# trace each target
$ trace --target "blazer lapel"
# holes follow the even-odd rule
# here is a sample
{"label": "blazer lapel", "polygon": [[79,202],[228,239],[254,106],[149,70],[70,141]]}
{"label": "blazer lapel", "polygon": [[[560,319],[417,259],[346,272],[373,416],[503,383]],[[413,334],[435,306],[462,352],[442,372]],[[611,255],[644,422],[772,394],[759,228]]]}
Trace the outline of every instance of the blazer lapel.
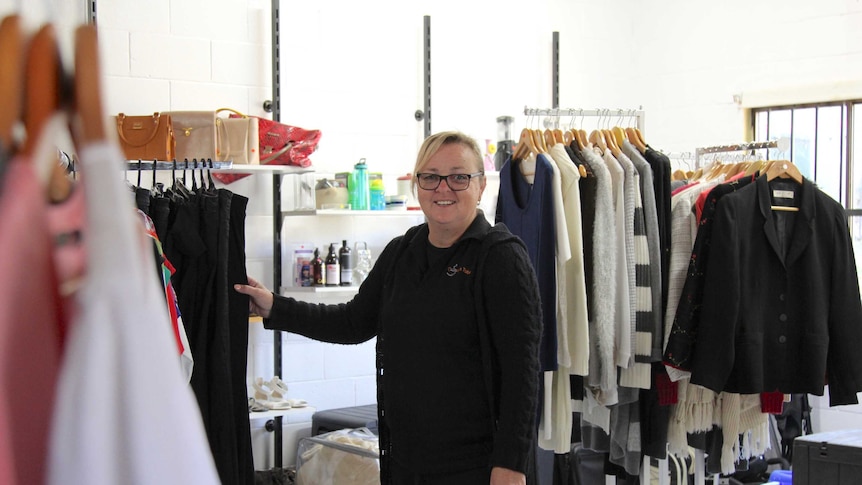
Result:
{"label": "blazer lapel", "polygon": [[764,219],[764,233],[779,261],[786,267],[784,256],[772,216],[771,203],[769,192],[769,186],[765,176],[761,176],[756,180],[757,188],[758,205],[761,213]]}
{"label": "blazer lapel", "polygon": [[813,236],[816,206],[814,200],[816,196],[815,190],[819,190],[808,179],[804,179],[800,192],[800,211],[797,213],[791,242],[786,261],[786,266],[792,265],[802,254],[809,244]]}

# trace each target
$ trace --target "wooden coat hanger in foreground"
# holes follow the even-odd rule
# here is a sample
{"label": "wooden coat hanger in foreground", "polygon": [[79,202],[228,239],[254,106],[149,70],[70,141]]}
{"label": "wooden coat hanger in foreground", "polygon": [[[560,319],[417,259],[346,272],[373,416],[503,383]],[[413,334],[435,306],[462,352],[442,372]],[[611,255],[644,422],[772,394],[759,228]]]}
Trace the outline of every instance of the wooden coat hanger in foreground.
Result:
{"label": "wooden coat hanger in foreground", "polygon": [[[789,178],[801,185],[804,179],[798,168],[791,162],[787,160],[782,160],[778,161],[774,161],[769,167],[765,175],[768,182],[778,177],[783,178]],[[799,211],[799,207],[789,206],[780,206],[772,205],[771,209],[775,211],[786,211],[795,212]]]}
{"label": "wooden coat hanger in foreground", "polygon": [[24,44],[19,17],[14,14],[3,18],[0,24],[0,108],[0,144],[12,154],[14,150],[14,127],[21,118],[21,114],[23,94],[22,76]]}

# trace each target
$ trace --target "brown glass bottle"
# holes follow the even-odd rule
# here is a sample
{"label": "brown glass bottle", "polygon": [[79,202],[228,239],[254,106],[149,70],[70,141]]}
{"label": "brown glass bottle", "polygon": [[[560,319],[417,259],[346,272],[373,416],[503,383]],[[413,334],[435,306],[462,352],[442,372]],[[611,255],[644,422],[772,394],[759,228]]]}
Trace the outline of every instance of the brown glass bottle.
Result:
{"label": "brown glass bottle", "polygon": [[339,260],[336,254],[335,243],[331,243],[325,262],[325,286],[338,286],[339,284],[340,275]]}
{"label": "brown glass bottle", "polygon": [[320,258],[319,249],[315,248],[314,252],[314,256],[312,262],[312,278],[313,286],[325,286],[326,282],[325,275],[325,266],[323,260]]}

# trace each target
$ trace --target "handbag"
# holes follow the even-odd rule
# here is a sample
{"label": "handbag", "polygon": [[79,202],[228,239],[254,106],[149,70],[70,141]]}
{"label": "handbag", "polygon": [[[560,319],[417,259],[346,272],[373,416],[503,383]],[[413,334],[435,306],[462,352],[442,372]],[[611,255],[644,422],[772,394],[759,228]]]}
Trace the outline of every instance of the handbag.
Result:
{"label": "handbag", "polygon": [[222,161],[230,161],[236,164],[251,164],[256,165],[260,163],[258,141],[258,123],[256,118],[250,117],[230,108],[221,108],[216,110],[216,114],[226,111],[239,116],[225,118],[217,117],[216,122],[218,130],[218,138],[216,159]]}
{"label": "handbag", "polygon": [[171,117],[175,141],[175,156],[177,160],[217,160],[217,138],[216,111],[171,111],[166,113]]}
{"label": "handbag", "polygon": [[289,165],[301,167],[307,167],[311,165],[310,155],[316,150],[321,134],[320,130],[309,130],[258,117],[259,135],[259,141],[261,164],[268,164]]}
{"label": "handbag", "polygon": [[121,112],[116,116],[117,130],[121,147],[127,160],[159,160],[166,161],[173,160],[175,144],[170,115],[155,112],[152,116],[128,116]]}
{"label": "handbag", "polygon": [[[306,168],[312,165],[309,157],[317,148],[321,135],[320,130],[310,130],[281,123],[264,118],[253,116],[247,117],[257,121],[258,129],[258,141],[260,164],[288,165]],[[248,176],[248,174],[220,173],[213,173],[213,177],[223,183],[227,184]],[[247,116],[237,112],[232,112],[229,118],[241,118]]]}

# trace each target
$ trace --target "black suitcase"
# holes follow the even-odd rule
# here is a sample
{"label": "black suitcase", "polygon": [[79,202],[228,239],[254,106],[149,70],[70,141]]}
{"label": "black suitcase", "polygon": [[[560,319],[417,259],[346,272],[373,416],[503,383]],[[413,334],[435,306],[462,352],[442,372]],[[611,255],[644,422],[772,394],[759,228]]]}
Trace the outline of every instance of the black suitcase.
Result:
{"label": "black suitcase", "polygon": [[862,429],[818,433],[802,436],[794,440],[793,451],[793,485],[819,485],[823,484],[838,485],[845,485],[858,484],[862,475]]}
{"label": "black suitcase", "polygon": [[605,471],[606,453],[598,452],[584,448],[581,443],[574,443],[570,453],[555,456],[554,485],[593,485],[605,483]]}
{"label": "black suitcase", "polygon": [[312,424],[311,435],[316,436],[325,433],[345,429],[367,428],[375,434],[378,434],[378,427],[377,404],[342,408],[319,411],[315,412],[312,416]]}

